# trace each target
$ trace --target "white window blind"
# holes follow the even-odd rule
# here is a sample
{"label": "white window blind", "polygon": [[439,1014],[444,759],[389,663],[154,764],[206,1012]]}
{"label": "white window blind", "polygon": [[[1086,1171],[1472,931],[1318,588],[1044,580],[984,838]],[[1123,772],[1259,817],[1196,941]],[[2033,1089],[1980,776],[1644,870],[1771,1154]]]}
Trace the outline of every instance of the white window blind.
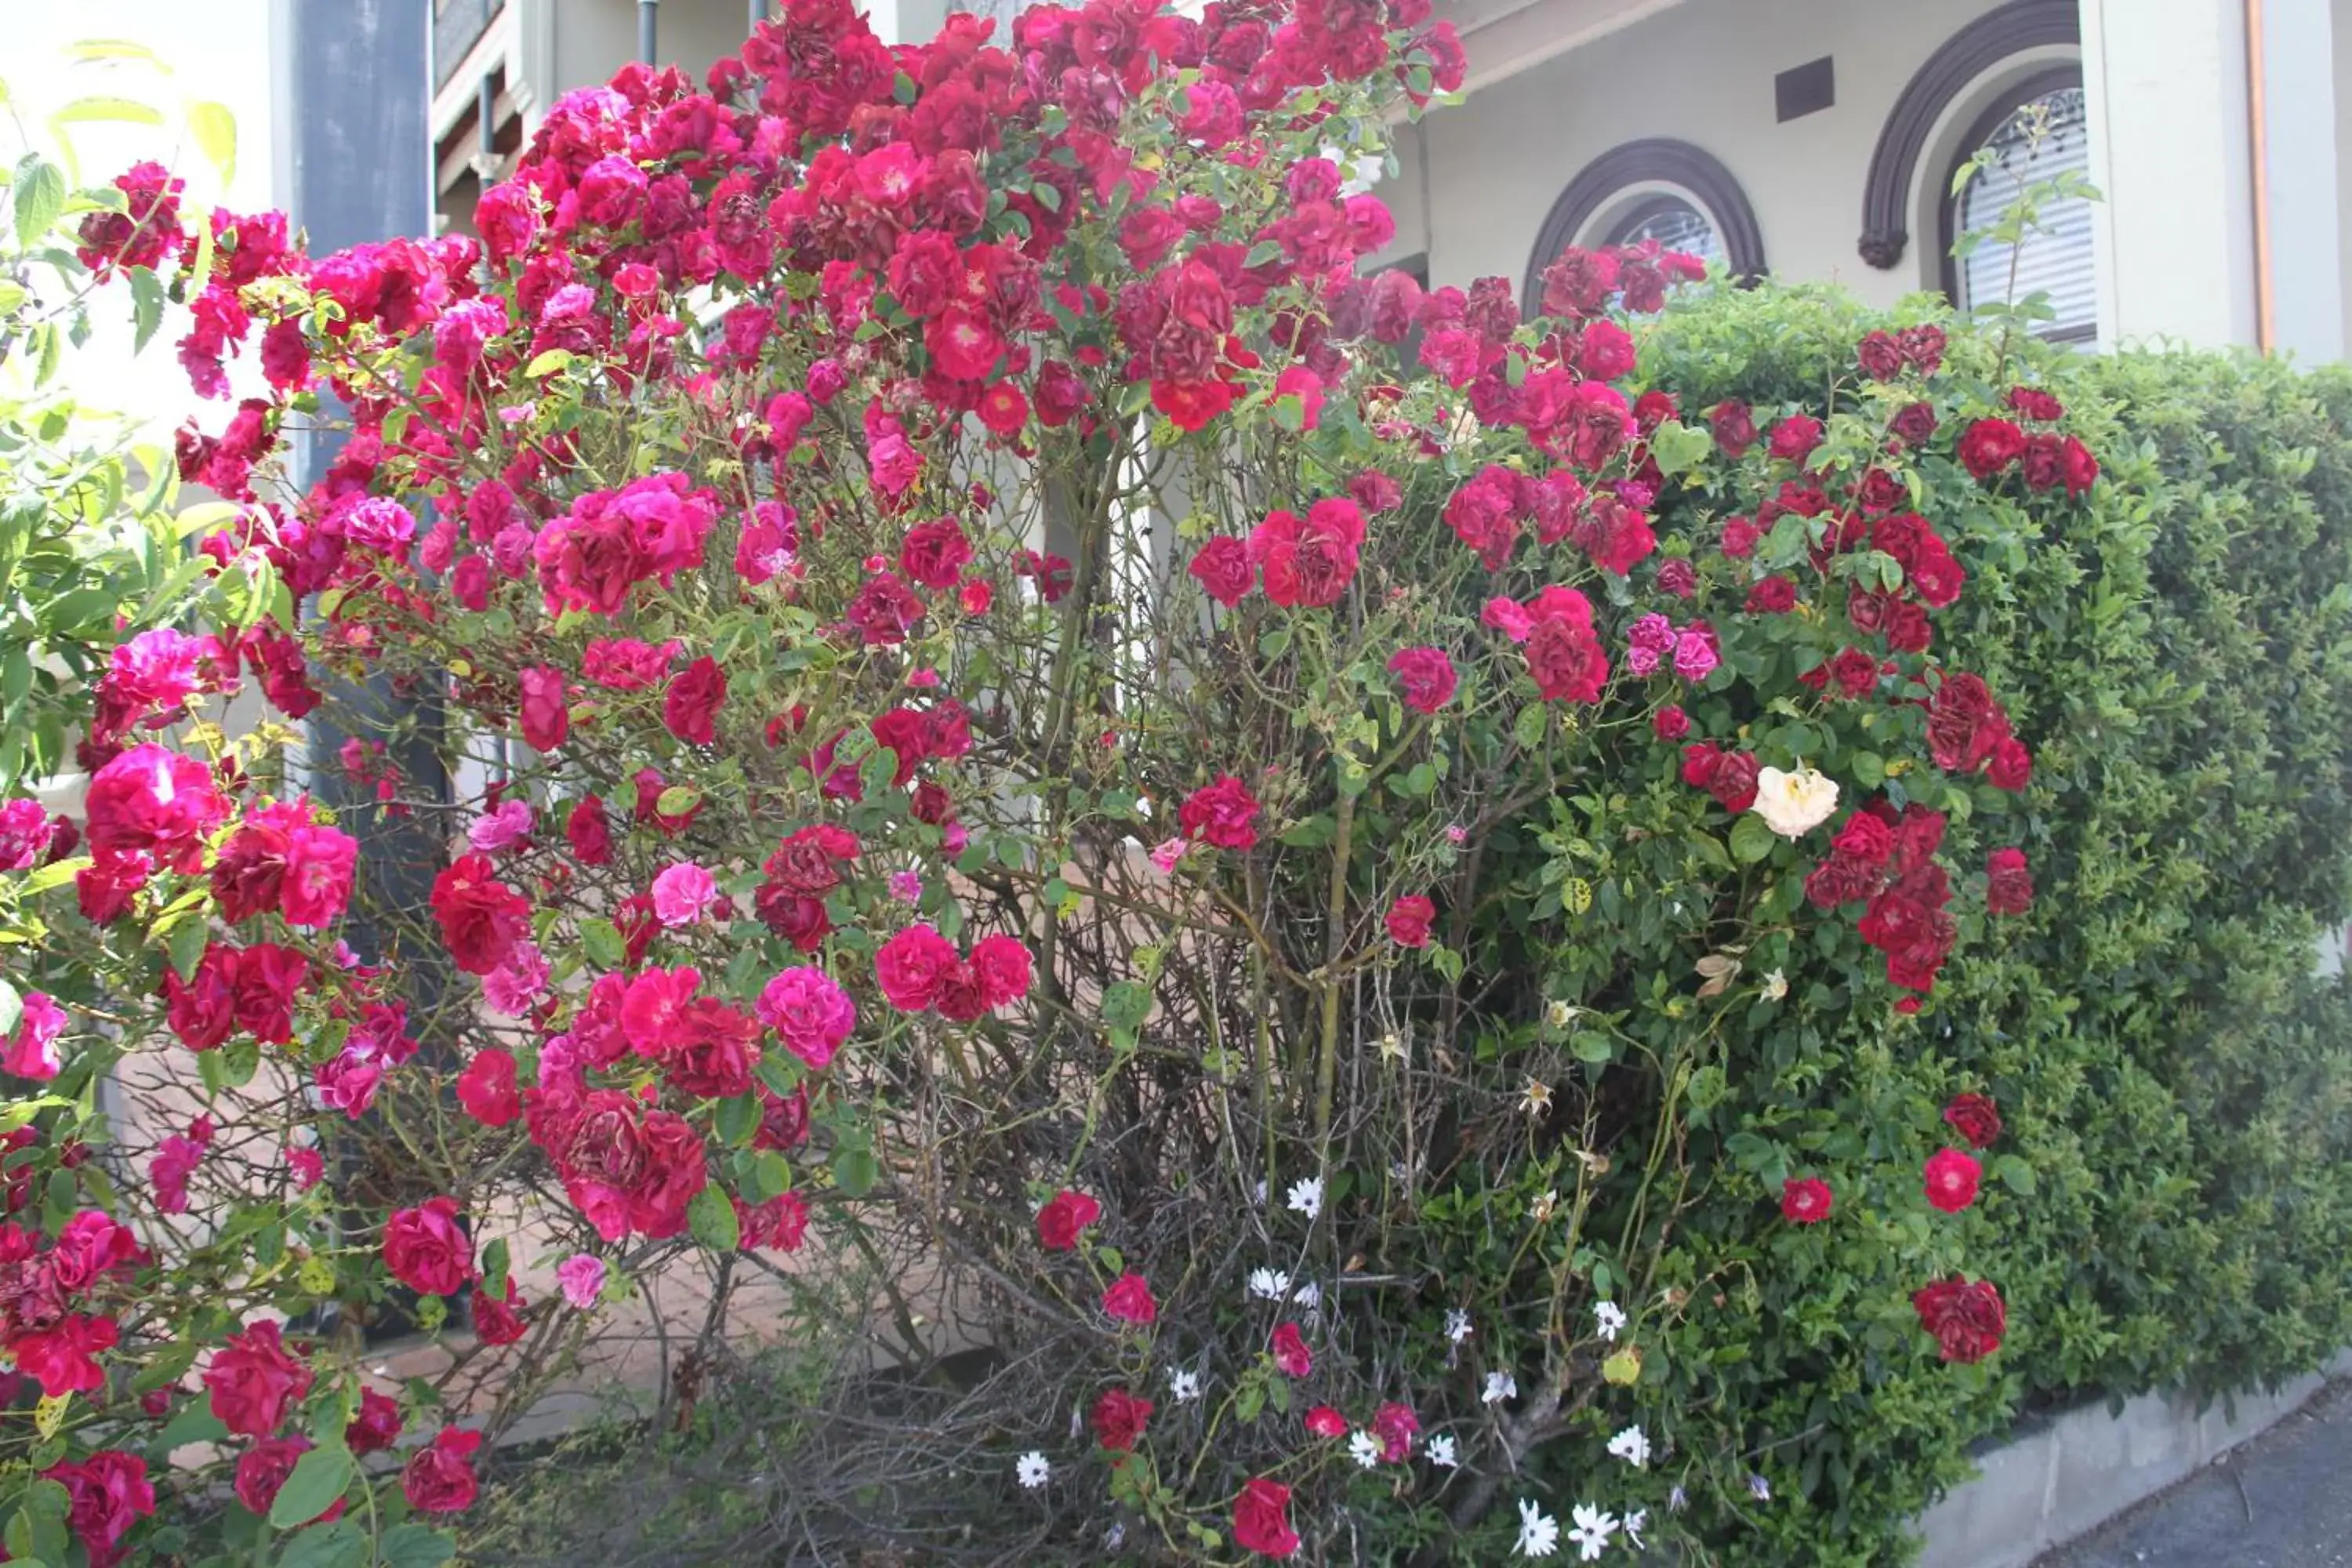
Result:
{"label": "white window blind", "polygon": [[[2056,319],[2037,325],[2037,335],[2068,342],[2095,342],[2096,331],[2096,297],[2090,204],[2077,197],[2044,205],[2036,227],[2018,247],[1993,241],[1981,245],[1958,264],[1958,304],[1964,310],[2047,293]],[[1990,144],[2002,154],[2000,162],[1979,172],[1959,196],[1955,232],[1962,236],[1997,225],[2026,184],[2048,180],[2063,171],[2085,171],[2089,153],[2083,89],[2068,87],[2044,95],[2010,117]],[[2029,135],[2028,126],[2046,126],[2037,142]]]}
{"label": "white window blind", "polygon": [[1633,245],[1653,238],[1665,250],[1690,253],[1711,264],[1723,258],[1724,247],[1711,221],[1692,204],[1668,195],[1645,204],[1611,235],[1609,244]]}

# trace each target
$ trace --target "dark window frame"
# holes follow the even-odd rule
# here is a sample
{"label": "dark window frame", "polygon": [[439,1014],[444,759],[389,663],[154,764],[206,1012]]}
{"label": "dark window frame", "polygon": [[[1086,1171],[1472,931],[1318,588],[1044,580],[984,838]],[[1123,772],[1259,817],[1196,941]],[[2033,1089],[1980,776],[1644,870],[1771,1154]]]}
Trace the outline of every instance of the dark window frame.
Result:
{"label": "dark window frame", "polygon": [[1750,282],[1767,270],[1764,248],[1754,208],[1739,182],[1718,158],[1694,143],[1670,138],[1646,138],[1621,144],[1595,157],[1567,184],[1544,218],[1526,271],[1522,293],[1522,311],[1532,316],[1540,309],[1543,272],[1608,204],[1632,187],[1650,184],[1672,186],[1706,216],[1713,225],[1735,282]]}
{"label": "dark window frame", "polygon": [[[1959,235],[1958,222],[1963,193],[1953,192],[1952,184],[1962,165],[1982,149],[2018,111],[2052,92],[2084,89],[2084,82],[2080,59],[2054,63],[2011,84],[1969,125],[1958,149],[1944,168],[1937,209],[1940,290],[1956,310],[1960,309],[1958,263],[1952,251]],[[2098,334],[2095,322],[2036,333],[2042,341],[2062,343],[2095,342]]]}

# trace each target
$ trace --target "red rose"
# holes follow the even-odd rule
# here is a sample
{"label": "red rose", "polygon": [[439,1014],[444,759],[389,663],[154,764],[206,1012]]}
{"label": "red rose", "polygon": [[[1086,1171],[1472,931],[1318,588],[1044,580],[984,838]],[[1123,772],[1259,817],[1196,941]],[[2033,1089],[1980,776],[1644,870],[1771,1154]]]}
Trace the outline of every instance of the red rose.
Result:
{"label": "red rose", "polygon": [[[45,1397],[58,1398],[75,1392],[95,1393],[106,1386],[106,1373],[96,1359],[98,1354],[116,1345],[121,1331],[112,1319],[70,1312],[43,1330],[19,1331],[6,1346],[16,1358],[16,1371],[38,1384]],[[165,1212],[184,1212],[184,1202],[178,1210],[166,1208]]]}
{"label": "red rose", "polygon": [[1928,1158],[1924,1169],[1926,1194],[1931,1205],[1945,1213],[1959,1213],[1971,1205],[1977,1195],[1981,1174],[1980,1162],[1962,1151],[1947,1148]]}
{"label": "red rose", "polygon": [[1105,1449],[1120,1452],[1130,1451],[1142,1435],[1154,1404],[1120,1389],[1106,1390],[1093,1407],[1090,1419],[1099,1443]]}
{"label": "red rose", "polygon": [[1381,1405],[1375,1411],[1370,1428],[1382,1444],[1381,1458],[1388,1463],[1403,1463],[1409,1456],[1412,1443],[1420,1430],[1417,1418],[1409,1406],[1393,1401]]}
{"label": "red rose", "polygon": [[1847,699],[1858,700],[1868,696],[1876,689],[1881,675],[1879,661],[1865,650],[1849,647],[1843,649],[1830,661],[1826,668],[1830,677]]}
{"label": "red rose", "polygon": [[2036,492],[2042,492],[2057,487],[2063,480],[2064,470],[2064,451],[2059,437],[2040,432],[2027,437],[2021,462],[2021,475],[2028,488]]}
{"label": "red rose", "polygon": [[[264,1439],[239,1458],[234,1471],[234,1491],[239,1501],[250,1511],[265,1518],[299,1457],[314,1446],[308,1437],[297,1435]],[[339,1497],[320,1519],[331,1520],[341,1515],[346,1500]]]}
{"label": "red rose", "polygon": [[1772,427],[1768,447],[1769,455],[1773,458],[1801,463],[1823,441],[1824,429],[1821,420],[1807,415],[1793,415],[1781,419]]}
{"label": "red rose", "polygon": [[894,1008],[911,1015],[930,1010],[961,960],[954,945],[929,924],[915,924],[895,934],[876,952],[876,973],[885,995]]}
{"label": "red rose", "polygon": [[1312,1372],[1312,1354],[1296,1324],[1286,1322],[1277,1328],[1272,1338],[1271,1353],[1278,1369],[1290,1377],[1304,1378]]}
{"label": "red rose", "polygon": [[1425,947],[1430,940],[1431,927],[1436,913],[1434,903],[1424,895],[1408,895],[1397,899],[1385,917],[1386,927],[1391,939],[1401,946],[1416,949]]}
{"label": "red rose", "polygon": [[1979,677],[1963,672],[1948,672],[1927,704],[1927,738],[1932,757],[1937,766],[1951,773],[1974,773],[1993,758],[2001,742],[2011,739],[2007,714]]}
{"label": "red rose", "polygon": [[283,1422],[288,1407],[306,1396],[314,1380],[310,1367],[282,1346],[279,1323],[262,1319],[230,1336],[204,1374],[212,1410],[233,1435],[259,1438],[272,1435]]}
{"label": "red rose", "polygon": [[2005,419],[1985,418],[1975,421],[1964,434],[1958,447],[1958,456],[1964,467],[1980,482],[1996,477],[2022,456],[2025,448],[2025,437],[2018,426]]}
{"label": "red rose", "polygon": [[464,973],[480,975],[499,967],[528,931],[530,905],[520,894],[497,879],[493,863],[483,854],[468,854],[459,858],[437,876],[429,900],[453,963]]}
{"label": "red rose", "polygon": [[1923,446],[1937,428],[1938,421],[1931,404],[1922,401],[1907,405],[1896,413],[1890,421],[1889,429],[1900,443],[1915,447]]}
{"label": "red rose", "polygon": [[1717,445],[1725,457],[1737,460],[1755,443],[1758,434],[1748,405],[1738,400],[1727,400],[1716,405],[1710,414],[1710,424]]}
{"label": "red rose", "polygon": [[1388,663],[1388,670],[1400,679],[1407,706],[1419,713],[1433,714],[1451,700],[1457,689],[1458,676],[1447,653],[1434,647],[1417,647],[1399,650]]}
{"label": "red rose", "polygon": [[2095,483],[2101,468],[2095,456],[2076,438],[2070,436],[2063,439],[2061,456],[2063,484],[2070,500],[2077,499]]}
{"label": "red rose", "polygon": [[1251,533],[1247,548],[1251,562],[1261,569],[1267,598],[1284,607],[1323,607],[1338,602],[1356,573],[1366,525],[1360,510],[1352,500],[1338,496],[1315,502],[1304,520],[1286,510],[1274,511]]}
{"label": "red rose", "polygon": [[495,1128],[508,1126],[520,1112],[520,1100],[517,1087],[517,1065],[511,1054],[500,1047],[487,1047],[478,1052],[457,1079],[456,1090],[461,1105],[467,1114],[486,1127]]}
{"label": "red rose", "polygon": [[1250,1479],[1234,1500],[1233,1513],[1234,1543],[1260,1554],[1279,1558],[1287,1557],[1297,1552],[1301,1540],[1289,1524],[1287,1514],[1291,1495],[1290,1488],[1261,1477]]}
{"label": "red rose", "polygon": [[2008,405],[2024,418],[2044,422],[2054,422],[2063,417],[2063,405],[2055,396],[2042,389],[2020,385],[2011,388],[2007,397]]}
{"label": "red rose", "polygon": [[1930,1283],[1914,1294],[1913,1301],[1923,1328],[1937,1338],[1943,1361],[1969,1364],[1979,1362],[1999,1349],[2006,1328],[2005,1305],[1998,1289],[1990,1280],[1970,1281],[1956,1277]]}
{"label": "red rose", "polygon": [[1157,1320],[1157,1305],[1147,1283],[1142,1276],[1128,1271],[1105,1290],[1102,1300],[1103,1310],[1114,1319],[1139,1325],[1149,1325]]}
{"label": "red rose", "polygon": [[1237,777],[1230,774],[1221,776],[1214,784],[1193,791],[1180,806],[1179,824],[1186,837],[1203,839],[1214,847],[1241,851],[1252,849],[1257,842],[1255,821],[1261,805]]}
{"label": "red rose", "polygon": [[1699,742],[1685,747],[1682,774],[1684,784],[1707,790],[1728,812],[1744,812],[1754,804],[1760,764],[1753,753],[1724,752],[1712,742]]}
{"label": "red rose", "polygon": [[551,752],[563,744],[569,731],[569,710],[563,673],[551,667],[536,666],[524,668],[520,677],[521,726],[525,743],[540,752]]}
{"label": "red rose", "polygon": [[924,587],[943,591],[955,586],[972,554],[970,542],[955,518],[943,517],[910,529],[900,548],[899,565],[904,575]]}
{"label": "red rose", "polygon": [[355,1457],[391,1448],[398,1439],[403,1425],[399,1405],[393,1399],[373,1388],[362,1390],[359,1412],[345,1427],[344,1443]]}
{"label": "red rose", "polygon": [[590,795],[575,803],[567,816],[564,833],[575,858],[583,867],[601,867],[610,863],[612,857],[612,840],[608,816],[601,795]]}
{"label": "red rose", "polygon": [[2032,756],[2028,747],[2012,736],[2005,736],[1994,744],[1986,777],[1995,787],[2012,792],[2023,790],[2030,782],[2032,773]]}
{"label": "red rose", "polygon": [[456,1199],[445,1195],[433,1198],[421,1206],[396,1211],[387,1221],[381,1248],[391,1274],[409,1288],[425,1295],[452,1295],[474,1277],[471,1243],[456,1221],[460,1208]]}
{"label": "red rose", "polygon": [[1256,576],[1247,546],[1242,541],[1225,535],[1208,540],[1195,553],[1187,570],[1212,599],[1228,607],[1237,605],[1249,592]]}
{"label": "red rose", "polygon": [[1901,345],[1893,335],[1882,330],[1875,330],[1864,336],[1857,348],[1857,362],[1864,372],[1874,380],[1882,382],[1891,381],[1900,374],[1907,361]]}
{"label": "red rose", "polygon": [[1679,740],[1687,735],[1691,727],[1691,721],[1686,712],[1677,705],[1668,705],[1658,711],[1653,718],[1654,733],[1658,739],[1670,742]]}
{"label": "red rose", "polygon": [[477,1498],[478,1481],[469,1458],[481,1444],[480,1433],[445,1426],[429,1445],[417,1450],[402,1471],[403,1491],[412,1508],[424,1512],[459,1512],[470,1507]]}
{"label": "red rose", "polygon": [[1956,1130],[1975,1148],[1988,1148],[2002,1135],[2003,1126],[1995,1103],[1990,1097],[1973,1092],[1956,1096],[1943,1110],[1942,1120]]}
{"label": "red rose", "polygon": [[1986,905],[1988,912],[1999,915],[2018,915],[2028,911],[2033,897],[2033,889],[2023,851],[2014,847],[1993,849],[1988,858]]}
{"label": "red rose", "polygon": [[1826,1183],[1817,1178],[1788,1179],[1784,1182],[1781,1207],[1784,1217],[1794,1223],[1805,1225],[1818,1224],[1828,1217],[1832,1208],[1832,1192]]}
{"label": "red rose", "polygon": [[156,1498],[142,1458],[122,1451],[100,1450],[78,1462],[59,1462],[40,1473],[65,1487],[69,1497],[68,1527],[86,1550],[90,1568],[110,1568],[123,1557],[121,1542],[139,1519],[153,1515]]}
{"label": "red rose", "polygon": [[664,696],[663,713],[665,726],[680,741],[692,745],[709,745],[716,740],[715,721],[727,691],[727,679],[714,659],[703,655],[672,679]]}
{"label": "red rose", "polygon": [[1340,1412],[1328,1405],[1318,1405],[1308,1410],[1302,1419],[1308,1434],[1320,1437],[1330,1438],[1344,1436],[1349,1429],[1346,1418]]}
{"label": "red rose", "polygon": [[513,1279],[509,1278],[502,1297],[491,1297],[478,1285],[470,1295],[470,1311],[477,1336],[483,1344],[498,1346],[512,1343],[523,1337],[527,1328],[519,1312],[524,1304],[520,1299]]}
{"label": "red rose", "polygon": [[969,961],[976,977],[984,1008],[991,1010],[1011,1005],[1027,995],[1032,979],[1032,960],[1028,948],[1015,938],[999,933],[981,939],[972,949]]}
{"label": "red rose", "polygon": [[1524,648],[1528,670],[1544,700],[1597,703],[1609,677],[1609,664],[1592,624],[1590,602],[1574,589],[1552,585],[1526,605],[1532,623]]}
{"label": "red rose", "polygon": [[1752,586],[1747,597],[1745,607],[1748,613],[1784,614],[1793,609],[1797,601],[1796,585],[1789,577],[1775,574],[1762,578]]}
{"label": "red rose", "polygon": [[1035,1223],[1041,1245],[1047,1250],[1066,1251],[1075,1248],[1083,1231],[1098,1221],[1101,1212],[1099,1202],[1087,1194],[1065,1188],[1038,1211]]}

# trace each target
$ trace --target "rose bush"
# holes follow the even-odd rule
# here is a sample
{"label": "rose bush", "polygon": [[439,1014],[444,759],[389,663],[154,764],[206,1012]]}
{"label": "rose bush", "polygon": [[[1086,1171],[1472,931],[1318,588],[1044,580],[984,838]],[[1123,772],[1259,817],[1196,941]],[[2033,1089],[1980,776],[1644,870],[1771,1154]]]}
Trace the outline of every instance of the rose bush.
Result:
{"label": "rose bush", "polygon": [[[690,1280],[692,1322],[656,1373],[658,1428],[756,1453],[765,1486],[684,1526],[637,1485],[594,1512],[600,1551],[971,1554],[1501,1556],[1569,1541],[1591,1558],[1664,1540],[1754,1562],[1872,1556],[2056,1342],[2066,1310],[2023,1232],[2062,1089],[2018,1065],[2068,1028],[2032,932],[2064,930],[2079,844],[2051,828],[2059,699],[2004,635],[2042,538],[2101,513],[2111,416],[2080,413],[2055,362],[1937,321],[1837,322],[1822,395],[1685,345],[1777,295],[1657,314],[1696,262],[1648,247],[1565,253],[1526,312],[1499,279],[1438,291],[1359,268],[1393,226],[1350,174],[1383,156],[1385,114],[1459,85],[1460,45],[1419,5],[1042,8],[890,51],[838,0],[797,0],[705,82],[639,68],[558,103],[467,237],[307,256],[275,222],[215,215],[199,245],[146,171],[82,226],[87,262],[192,307],[182,358],[205,397],[242,346],[271,390],[184,434],[178,471],[240,503],[187,554],[211,619],[130,637],[86,689],[84,853],[8,873],[43,985],[16,1023],[7,1350],[40,1392],[7,1540],[19,1555],[278,1552],[284,1561],[439,1560],[452,1514],[485,1561],[564,1553],[570,1527],[478,1500],[494,1447],[571,1368]],[[244,670],[284,714],[339,725],[305,795],[217,722]],[[203,1102],[140,1151],[99,1111],[95,1085],[127,1062]],[[439,1373],[380,1387],[361,1336],[407,1321],[445,1335]],[[340,415],[350,438],[296,489],[280,450],[297,423]],[[362,865],[371,828],[421,818],[446,866]]]}

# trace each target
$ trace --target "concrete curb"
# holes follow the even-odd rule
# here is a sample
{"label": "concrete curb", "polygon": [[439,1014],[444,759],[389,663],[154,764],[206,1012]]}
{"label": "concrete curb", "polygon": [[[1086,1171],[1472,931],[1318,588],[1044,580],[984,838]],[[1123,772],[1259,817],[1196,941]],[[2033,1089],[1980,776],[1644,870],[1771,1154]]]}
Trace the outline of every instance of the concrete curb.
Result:
{"label": "concrete curb", "polygon": [[1926,1542],[1917,1568],[2027,1568],[2041,1553],[2087,1533],[2152,1495],[2179,1482],[2232,1447],[2258,1435],[2303,1405],[2333,1377],[2352,1376],[2352,1350],[2347,1350],[2324,1370],[2284,1385],[2274,1394],[2242,1394],[2231,1421],[2218,1400],[2199,1415],[2194,1398],[2179,1394],[2142,1395],[2111,1416],[2104,1402],[2064,1412],[1979,1457],[1979,1473],[1925,1512],[1917,1522]]}

